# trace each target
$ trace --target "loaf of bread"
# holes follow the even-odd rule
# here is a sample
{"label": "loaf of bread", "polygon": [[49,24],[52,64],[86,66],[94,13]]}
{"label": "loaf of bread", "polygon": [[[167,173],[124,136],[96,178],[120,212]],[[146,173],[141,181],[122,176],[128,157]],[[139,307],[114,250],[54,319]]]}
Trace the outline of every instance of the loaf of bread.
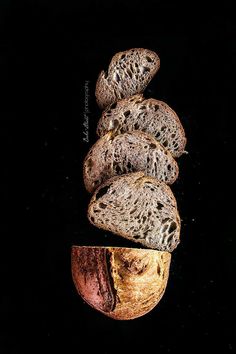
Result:
{"label": "loaf of bread", "polygon": [[118,320],[125,320],[137,318],[145,314],[155,307],[162,297],[166,287],[169,274],[169,269],[171,257],[170,253],[143,249],[116,248],[110,247],[83,247],[73,246],[71,258],[72,264],[72,275],[75,286],[78,292],[85,301],[91,306],[97,310],[108,316]]}
{"label": "loaf of bread", "polygon": [[160,60],[157,54],[153,51],[141,48],[136,48],[117,53],[112,59],[107,72],[103,71],[100,74],[97,81],[95,93],[98,105],[102,109],[122,98],[129,97],[137,93],[142,93],[148,84],[154,76],[159,68],[160,64]]}
{"label": "loaf of bread", "polygon": [[139,131],[134,131],[115,136],[112,132],[109,132],[97,141],[92,147],[85,158],[84,165],[84,181],[86,189],[90,192],[92,192],[102,183],[113,176],[133,172],[143,171],[146,175],[156,177],[158,180],[163,181],[168,184],[172,184],[178,176],[178,166],[176,162],[169,151],[167,150],[149,134]]}
{"label": "loaf of bread", "polygon": [[137,172],[119,176],[113,177],[102,184],[95,192],[90,202],[88,210],[88,217],[91,223],[98,227],[124,237],[135,242],[138,242],[147,247],[159,250],[172,252],[177,246],[179,242],[180,228],[180,219],[175,198],[170,188],[163,182],[158,181],[155,177],[145,176],[143,172]]}
{"label": "loaf of bread", "polygon": [[144,131],[152,135],[166,148],[171,152],[174,157],[179,157],[184,151],[186,144],[186,139],[183,127],[177,115],[166,103],[152,98],[146,99],[141,95],[134,95],[132,97],[118,101],[107,108],[102,114],[97,127],[97,134],[101,137],[109,131],[114,130],[119,134],[129,131],[138,130]]}

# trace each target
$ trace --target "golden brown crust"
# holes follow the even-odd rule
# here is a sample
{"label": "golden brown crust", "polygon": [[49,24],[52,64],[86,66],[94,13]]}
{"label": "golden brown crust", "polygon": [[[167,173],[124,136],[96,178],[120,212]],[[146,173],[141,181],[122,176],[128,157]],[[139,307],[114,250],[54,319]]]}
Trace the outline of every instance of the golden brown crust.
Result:
{"label": "golden brown crust", "polygon": [[108,316],[118,320],[125,320],[137,318],[145,314],[154,308],[163,296],[168,279],[171,256],[170,253],[144,249],[115,248],[111,247],[84,247],[72,246],[72,274],[75,285],[80,295],[89,305]]}

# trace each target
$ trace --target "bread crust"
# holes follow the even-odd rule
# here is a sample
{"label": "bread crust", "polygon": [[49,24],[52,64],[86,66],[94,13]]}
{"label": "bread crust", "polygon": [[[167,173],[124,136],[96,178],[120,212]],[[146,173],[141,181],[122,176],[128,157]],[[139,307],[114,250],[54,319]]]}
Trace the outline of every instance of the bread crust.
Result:
{"label": "bread crust", "polygon": [[92,307],[101,312],[107,316],[117,320],[130,320],[144,315],[153,309],[159,302],[165,291],[168,279],[171,257],[170,253],[144,249],[103,247],[72,246],[71,259],[72,277],[76,288],[81,297]]}

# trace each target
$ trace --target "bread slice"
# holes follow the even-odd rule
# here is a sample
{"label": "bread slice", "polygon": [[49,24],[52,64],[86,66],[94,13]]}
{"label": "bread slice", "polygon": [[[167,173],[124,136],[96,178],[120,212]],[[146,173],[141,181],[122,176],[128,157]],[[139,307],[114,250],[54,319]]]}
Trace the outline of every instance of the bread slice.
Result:
{"label": "bread slice", "polygon": [[72,277],[76,288],[81,297],[92,307],[101,312],[109,317],[119,320],[127,320],[139,317],[147,313],[155,307],[164,294],[168,279],[171,257],[171,253],[144,249],[104,247],[93,247],[73,246],[71,254]]}
{"label": "bread slice", "polygon": [[98,105],[102,109],[120,99],[134,95],[134,94],[143,92],[146,87],[156,73],[160,66],[160,60],[157,54],[151,50],[140,48],[137,48],[117,53],[112,59],[107,72],[102,71],[99,76],[96,85],[96,89],[95,93]]}
{"label": "bread slice", "polygon": [[138,131],[129,132],[115,136],[112,132],[109,132],[104,136],[98,140],[90,150],[85,159],[84,164],[84,180],[85,186],[88,192],[92,192],[103,182],[113,176],[133,172],[143,171],[147,175],[156,177],[159,180],[163,181],[168,184],[172,184],[178,176],[178,166],[176,162],[169,151],[164,148],[153,136],[144,132],[136,130]]}
{"label": "bread slice", "polygon": [[180,230],[180,219],[175,198],[170,188],[163,182],[158,181],[155,177],[145,176],[143,172],[137,172],[119,176],[113,177],[100,186],[95,192],[90,202],[88,209],[88,217],[91,223],[98,227],[124,237],[135,242],[138,242],[145,246],[159,250],[171,252],[176,248],[179,242]]}
{"label": "bread slice", "polygon": [[102,136],[111,130],[115,130],[117,134],[135,130],[141,130],[151,134],[169,150],[174,157],[179,157],[184,151],[186,144],[186,139],[184,130],[180,121],[177,115],[166,103],[152,98],[146,99],[141,95],[135,95],[131,97],[121,100],[107,108],[103,113],[98,123],[97,130],[97,135]]}

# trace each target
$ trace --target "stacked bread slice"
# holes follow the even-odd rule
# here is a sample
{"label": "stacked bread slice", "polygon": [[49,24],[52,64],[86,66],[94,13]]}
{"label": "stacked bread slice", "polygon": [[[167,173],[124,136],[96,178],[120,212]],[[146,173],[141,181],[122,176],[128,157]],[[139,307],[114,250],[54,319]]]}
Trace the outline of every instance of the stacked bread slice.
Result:
{"label": "stacked bread slice", "polygon": [[88,217],[91,223],[97,227],[133,241],[147,248],[95,247],[72,246],[72,274],[75,285],[79,293],[88,304],[110,317],[117,319],[132,319],[143,315],[152,309],[159,301],[164,293],[168,278],[171,254],[180,242],[180,219],[175,198],[168,184],[174,183],[178,176],[178,166],[176,160],[184,152],[186,141],[184,130],[178,116],[166,103],[153,99],[145,99],[142,93],[159,68],[160,61],[156,53],[146,49],[138,48],[116,54],[112,59],[107,72],[102,72],[99,76],[96,88],[96,95],[99,106],[104,109],[97,127],[98,140],[90,149],[84,161],[83,171],[85,186],[88,192],[93,193],[88,209]]}

